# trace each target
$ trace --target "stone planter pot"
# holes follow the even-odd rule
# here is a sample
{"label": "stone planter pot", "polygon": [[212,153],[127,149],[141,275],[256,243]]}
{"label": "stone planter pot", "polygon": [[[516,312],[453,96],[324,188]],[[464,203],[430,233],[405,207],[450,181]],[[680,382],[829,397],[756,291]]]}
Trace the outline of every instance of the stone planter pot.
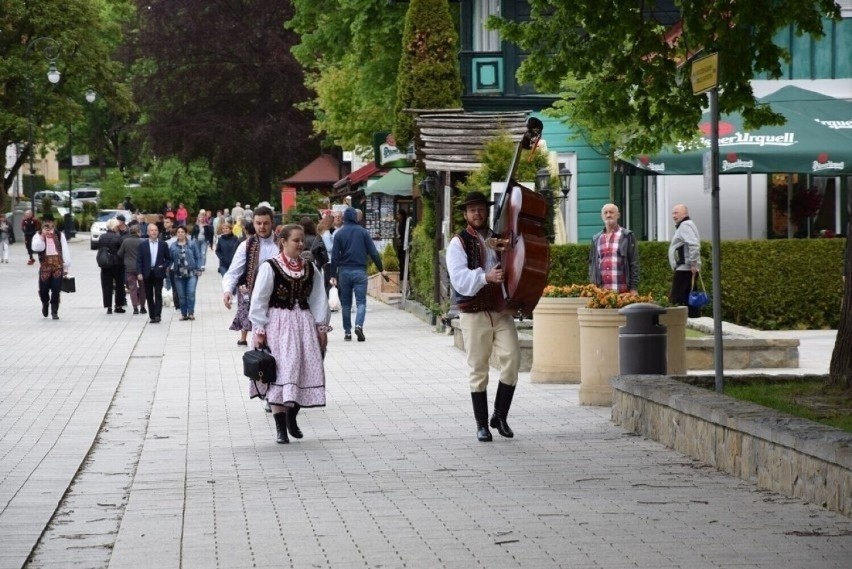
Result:
{"label": "stone planter pot", "polygon": [[555,298],[543,297],[539,302],[533,313],[532,367],[530,371],[530,380],[534,383],[571,383],[575,384],[580,382],[580,334],[577,313],[578,308],[583,308],[588,302],[589,298]]}
{"label": "stone planter pot", "polygon": [[581,405],[608,406],[612,404],[612,388],[610,384],[611,378],[619,374],[619,327],[624,326],[627,319],[616,309],[593,309],[582,307],[577,309],[580,345],[580,378],[579,401]]}
{"label": "stone planter pot", "polygon": [[368,294],[373,297],[380,298],[382,293],[395,293],[400,292],[400,283],[399,272],[395,271],[388,271],[387,274],[389,281],[385,281],[378,272],[368,277]]}
{"label": "stone planter pot", "polygon": [[665,314],[661,315],[659,319],[660,324],[666,326],[667,330],[666,334],[667,348],[667,375],[686,375],[687,371],[686,354],[686,328],[688,308],[683,306],[668,307]]}

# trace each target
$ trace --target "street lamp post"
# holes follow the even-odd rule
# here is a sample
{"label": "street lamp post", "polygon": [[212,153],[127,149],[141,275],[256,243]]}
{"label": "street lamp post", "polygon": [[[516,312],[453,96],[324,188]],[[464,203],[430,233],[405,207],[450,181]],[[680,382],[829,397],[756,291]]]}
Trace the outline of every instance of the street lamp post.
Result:
{"label": "street lamp post", "polygon": [[58,83],[61,78],[61,74],[54,65],[60,49],[60,44],[52,38],[44,36],[35,38],[27,43],[24,59],[27,70],[26,106],[28,122],[29,168],[31,192],[31,208],[34,214],[36,210],[34,201],[35,189],[34,178],[35,174],[34,161],[35,148],[32,101],[33,77],[29,56],[31,51],[38,46],[42,46],[42,50],[49,63],[49,70],[47,74],[48,81],[52,84]]}
{"label": "street lamp post", "polygon": [[[72,124],[69,120],[68,129],[68,158],[69,162],[68,181],[68,211],[65,215],[63,226],[66,239],[70,239],[76,235],[74,227],[73,203],[72,190],[73,166]],[[96,92],[91,88],[86,90],[85,99],[90,104],[96,100],[97,96]]]}

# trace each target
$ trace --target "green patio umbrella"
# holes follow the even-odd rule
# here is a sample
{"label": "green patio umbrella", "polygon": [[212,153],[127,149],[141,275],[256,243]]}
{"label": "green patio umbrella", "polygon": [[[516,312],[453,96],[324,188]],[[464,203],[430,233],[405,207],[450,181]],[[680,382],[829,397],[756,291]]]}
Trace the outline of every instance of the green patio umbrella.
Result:
{"label": "green patio umbrella", "polygon": [[[759,102],[772,105],[773,110],[785,116],[787,122],[780,126],[769,126],[754,130],[744,130],[742,115],[735,113],[720,116],[719,124],[719,174],[790,172],[829,175],[852,172],[852,102],[827,96],[788,85],[768,96],[761,98]],[[698,148],[686,148],[681,144],[655,155],[635,157],[631,162],[641,169],[659,174],[701,174],[703,157],[710,152],[710,114],[705,112],[699,125],[702,135]]]}
{"label": "green patio umbrella", "polygon": [[396,168],[392,168],[389,172],[365,188],[365,195],[379,194],[383,194],[391,196],[409,196],[412,194],[413,182],[413,175]]}

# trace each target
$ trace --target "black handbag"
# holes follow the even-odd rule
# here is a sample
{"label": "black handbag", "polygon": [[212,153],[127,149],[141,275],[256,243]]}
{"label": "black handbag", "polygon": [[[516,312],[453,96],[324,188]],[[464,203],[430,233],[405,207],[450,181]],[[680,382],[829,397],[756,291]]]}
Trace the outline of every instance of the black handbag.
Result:
{"label": "black handbag", "polygon": [[276,379],[276,362],[274,356],[269,352],[267,348],[261,349],[257,349],[246,351],[243,355],[243,371],[245,376],[252,380],[264,383],[274,383]]}
{"label": "black handbag", "polygon": [[68,293],[76,293],[76,286],[75,277],[65,275],[67,276],[63,276],[61,283],[61,292]]}

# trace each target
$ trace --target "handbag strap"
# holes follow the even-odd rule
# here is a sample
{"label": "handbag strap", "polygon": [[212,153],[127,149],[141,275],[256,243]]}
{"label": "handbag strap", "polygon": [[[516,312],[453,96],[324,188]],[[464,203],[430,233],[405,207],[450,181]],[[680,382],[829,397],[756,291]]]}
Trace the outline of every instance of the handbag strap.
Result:
{"label": "handbag strap", "polygon": [[[706,292],[705,286],[704,286],[700,271],[697,273],[701,290],[702,291]],[[692,279],[691,290],[695,290],[695,287],[696,273],[692,273]]]}

